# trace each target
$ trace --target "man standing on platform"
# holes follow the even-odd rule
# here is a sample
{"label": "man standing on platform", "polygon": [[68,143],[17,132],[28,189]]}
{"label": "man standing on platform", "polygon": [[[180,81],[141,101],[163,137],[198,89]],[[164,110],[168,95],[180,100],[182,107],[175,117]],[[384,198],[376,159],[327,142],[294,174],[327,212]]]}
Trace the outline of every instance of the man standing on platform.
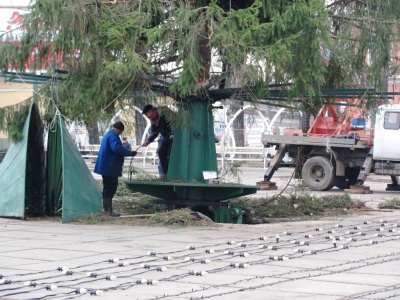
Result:
{"label": "man standing on platform", "polygon": [[160,177],[165,177],[167,174],[168,168],[171,149],[174,136],[173,132],[173,128],[170,121],[166,119],[166,114],[173,113],[169,108],[165,107],[158,108],[148,104],[143,108],[142,113],[144,115],[151,121],[151,126],[149,136],[146,141],[141,146],[146,147],[158,137],[158,135],[162,135],[159,139],[158,144],[157,153],[159,157],[161,168],[159,168],[159,173]]}

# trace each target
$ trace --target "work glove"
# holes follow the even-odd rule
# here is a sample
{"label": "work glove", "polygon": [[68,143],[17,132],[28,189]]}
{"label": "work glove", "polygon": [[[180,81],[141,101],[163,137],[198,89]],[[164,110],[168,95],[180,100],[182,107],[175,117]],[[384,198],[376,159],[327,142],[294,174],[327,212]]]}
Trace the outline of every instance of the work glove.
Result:
{"label": "work glove", "polygon": [[131,156],[136,156],[137,155],[137,151],[132,151],[131,154]]}

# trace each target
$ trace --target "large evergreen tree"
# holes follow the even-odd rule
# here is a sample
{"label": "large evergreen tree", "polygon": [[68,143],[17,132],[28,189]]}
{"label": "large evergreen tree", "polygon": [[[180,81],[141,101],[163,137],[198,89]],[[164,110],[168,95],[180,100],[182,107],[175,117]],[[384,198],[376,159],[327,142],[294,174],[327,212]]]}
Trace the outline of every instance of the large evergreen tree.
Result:
{"label": "large evergreen tree", "polygon": [[[211,81],[214,88],[238,87],[246,91],[255,99],[268,93],[267,84],[289,83],[289,99],[303,99],[303,109],[312,109],[319,98],[321,87],[373,87],[384,89],[387,77],[396,71],[399,7],[396,0],[330,1],[316,0],[132,0],[34,0],[31,4],[31,13],[24,19],[24,32],[21,39],[10,33],[4,36],[0,48],[0,64],[4,72],[10,65],[19,70],[24,70],[24,64],[33,51],[37,54],[34,69],[41,69],[45,62],[56,60],[63,63],[57,67],[70,71],[55,93],[52,87],[47,94],[64,115],[90,122],[95,121],[103,114],[114,111],[123,98],[138,99],[140,95],[150,95],[158,79],[168,86],[168,94],[176,99],[183,99],[196,93]],[[50,74],[55,75],[54,65],[47,65]]]}

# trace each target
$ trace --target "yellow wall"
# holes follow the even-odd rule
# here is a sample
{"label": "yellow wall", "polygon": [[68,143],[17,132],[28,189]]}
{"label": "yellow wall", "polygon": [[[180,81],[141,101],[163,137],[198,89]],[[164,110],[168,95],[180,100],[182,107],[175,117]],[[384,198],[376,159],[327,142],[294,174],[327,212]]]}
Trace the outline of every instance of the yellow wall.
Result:
{"label": "yellow wall", "polygon": [[[17,104],[29,98],[33,95],[33,85],[28,85],[21,83],[16,83],[4,82],[4,79],[0,79],[0,108],[8,106]],[[0,131],[0,138],[6,137],[4,133]]]}

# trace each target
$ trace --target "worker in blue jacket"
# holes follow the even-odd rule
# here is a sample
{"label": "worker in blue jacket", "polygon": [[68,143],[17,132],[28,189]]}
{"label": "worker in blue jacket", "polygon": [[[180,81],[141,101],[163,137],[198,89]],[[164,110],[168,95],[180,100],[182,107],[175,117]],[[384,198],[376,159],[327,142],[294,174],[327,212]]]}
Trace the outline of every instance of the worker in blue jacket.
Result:
{"label": "worker in blue jacket", "polygon": [[103,137],[100,148],[99,153],[94,170],[95,173],[102,175],[103,183],[103,205],[104,213],[116,217],[121,216],[113,212],[112,207],[112,199],[118,187],[118,177],[122,177],[122,170],[125,156],[135,156],[138,152],[126,149],[122,144],[119,136],[121,135],[124,130],[124,124],[119,121],[113,124],[113,126]]}

